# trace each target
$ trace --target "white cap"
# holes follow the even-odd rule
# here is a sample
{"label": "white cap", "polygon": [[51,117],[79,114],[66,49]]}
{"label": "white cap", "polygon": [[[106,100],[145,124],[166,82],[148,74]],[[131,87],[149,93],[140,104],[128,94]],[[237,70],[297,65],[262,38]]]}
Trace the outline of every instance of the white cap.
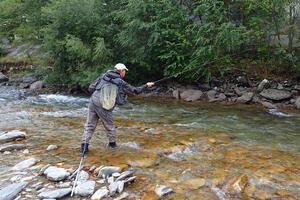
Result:
{"label": "white cap", "polygon": [[121,63],[117,63],[119,64],[116,64],[114,68],[118,70],[126,69],[124,70],[128,71],[127,67],[123,64]]}

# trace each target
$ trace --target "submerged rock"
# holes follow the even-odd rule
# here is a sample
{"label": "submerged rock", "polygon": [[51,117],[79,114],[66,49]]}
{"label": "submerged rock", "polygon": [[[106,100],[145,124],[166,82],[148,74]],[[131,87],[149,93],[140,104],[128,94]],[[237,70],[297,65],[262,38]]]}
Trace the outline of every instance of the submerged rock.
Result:
{"label": "submerged rock", "polygon": [[112,175],[113,173],[120,172],[121,170],[121,168],[120,167],[112,166],[104,166],[106,167],[102,167],[99,172],[98,177],[108,177]]}
{"label": "submerged rock", "polygon": [[44,173],[47,177],[49,180],[56,181],[64,180],[66,178],[71,174],[65,170],[66,169],[55,167],[56,166],[51,166],[47,168],[44,172]]}
{"label": "submerged rock", "polygon": [[277,109],[277,106],[269,102],[263,101],[261,103],[265,108],[272,109]]}
{"label": "submerged rock", "polygon": [[172,193],[173,193],[173,189],[167,186],[161,185],[156,185],[155,192],[160,198],[161,198]]}
{"label": "submerged rock", "polygon": [[59,147],[56,145],[50,145],[47,147],[47,151],[49,151],[57,149]]}
{"label": "submerged rock", "polygon": [[91,200],[101,200],[103,198],[108,196],[109,192],[109,190],[105,187],[107,186],[103,187],[96,191],[91,198]]}
{"label": "submerged rock", "polygon": [[0,190],[0,200],[11,200],[15,199],[15,197],[29,184],[26,182],[20,182],[22,183],[17,183],[11,184],[7,186]]}
{"label": "submerged rock", "polygon": [[94,192],[95,187],[96,183],[95,181],[85,181],[87,182],[80,183],[75,189],[75,194],[85,197],[93,194]]}
{"label": "submerged rock", "polygon": [[13,141],[19,138],[24,138],[26,137],[26,133],[21,131],[16,130],[12,130],[14,131],[4,132],[0,133],[0,143],[2,142],[6,142]]}
{"label": "submerged rock", "polygon": [[272,89],[265,89],[259,94],[263,97],[267,99],[278,101],[287,99],[291,98],[292,94],[288,91],[284,90]]}
{"label": "submerged rock", "polygon": [[65,189],[60,189],[49,191],[43,192],[38,195],[39,198],[46,199],[58,199],[64,197],[69,194],[71,193],[71,188],[63,188]]}
{"label": "submerged rock", "polygon": [[203,186],[205,185],[205,179],[199,178],[193,178],[195,179],[190,179],[183,182],[183,186],[190,189],[194,190],[198,189]]}
{"label": "submerged rock", "polygon": [[24,144],[3,144],[5,145],[0,145],[0,152],[10,151],[14,150],[18,150],[22,149],[26,147]]}
{"label": "submerged rock", "polygon": [[25,169],[30,167],[36,164],[39,160],[38,160],[34,158],[30,158],[28,159],[23,161],[15,165],[12,169],[13,170],[17,171]]}

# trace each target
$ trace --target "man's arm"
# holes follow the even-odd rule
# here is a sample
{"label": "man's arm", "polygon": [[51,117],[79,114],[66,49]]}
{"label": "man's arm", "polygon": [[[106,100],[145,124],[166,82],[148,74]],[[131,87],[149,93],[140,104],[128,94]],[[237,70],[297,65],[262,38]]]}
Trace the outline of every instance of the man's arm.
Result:
{"label": "man's arm", "polygon": [[123,88],[125,92],[125,93],[130,94],[139,94],[144,91],[147,87],[152,87],[154,84],[152,82],[148,82],[148,83],[143,85],[139,87],[135,87],[131,85],[125,81],[123,79]]}

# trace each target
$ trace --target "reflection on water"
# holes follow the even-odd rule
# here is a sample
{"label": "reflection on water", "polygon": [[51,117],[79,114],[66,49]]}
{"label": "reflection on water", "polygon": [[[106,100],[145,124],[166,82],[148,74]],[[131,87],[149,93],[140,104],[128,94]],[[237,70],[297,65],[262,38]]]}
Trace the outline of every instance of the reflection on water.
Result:
{"label": "reflection on water", "polygon": [[[140,182],[131,188],[134,192],[138,187],[140,192],[146,184],[164,184],[173,186],[178,190],[179,196],[213,196],[220,199],[226,199],[221,183],[212,185],[210,190],[205,189],[192,193],[183,189],[181,184],[177,184],[173,179],[177,181],[183,181],[190,177],[200,177],[210,181],[220,181],[244,173],[250,176],[249,180],[258,185],[264,180],[270,181],[269,185],[276,183],[278,187],[284,187],[293,192],[297,191],[300,186],[300,154],[300,118],[298,113],[291,114],[272,111],[266,112],[254,106],[228,106],[213,104],[195,104],[172,101],[167,101],[144,99],[134,99],[124,106],[115,109],[115,121],[118,128],[118,142],[120,147],[120,151],[110,152],[106,147],[107,140],[103,128],[99,125],[92,141],[87,163],[101,165],[132,165],[139,169],[139,177],[148,179]],[[28,146],[30,154],[38,157],[45,163],[55,164],[60,163],[66,168],[74,168],[78,163],[78,148],[87,111],[88,98],[53,94],[25,97],[26,92],[6,87],[0,87],[0,131],[16,129],[26,131],[29,137],[24,141]],[[4,172],[25,156],[20,152],[0,157],[0,171]],[[45,153],[45,150],[50,143],[60,145],[57,151]],[[0,185],[12,176],[6,173],[0,173]],[[213,191],[212,195],[209,191]]]}

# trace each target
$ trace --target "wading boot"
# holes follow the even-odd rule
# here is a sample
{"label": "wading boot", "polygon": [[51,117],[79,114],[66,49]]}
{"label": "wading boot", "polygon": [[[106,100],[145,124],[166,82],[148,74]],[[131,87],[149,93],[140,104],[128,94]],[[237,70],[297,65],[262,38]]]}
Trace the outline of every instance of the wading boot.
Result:
{"label": "wading boot", "polygon": [[82,142],[81,147],[80,153],[83,155],[87,154],[89,150],[88,146],[89,148],[89,144],[87,143],[83,143]]}
{"label": "wading boot", "polygon": [[119,148],[118,147],[116,143],[117,142],[109,142],[108,147],[109,148],[114,150]]}

